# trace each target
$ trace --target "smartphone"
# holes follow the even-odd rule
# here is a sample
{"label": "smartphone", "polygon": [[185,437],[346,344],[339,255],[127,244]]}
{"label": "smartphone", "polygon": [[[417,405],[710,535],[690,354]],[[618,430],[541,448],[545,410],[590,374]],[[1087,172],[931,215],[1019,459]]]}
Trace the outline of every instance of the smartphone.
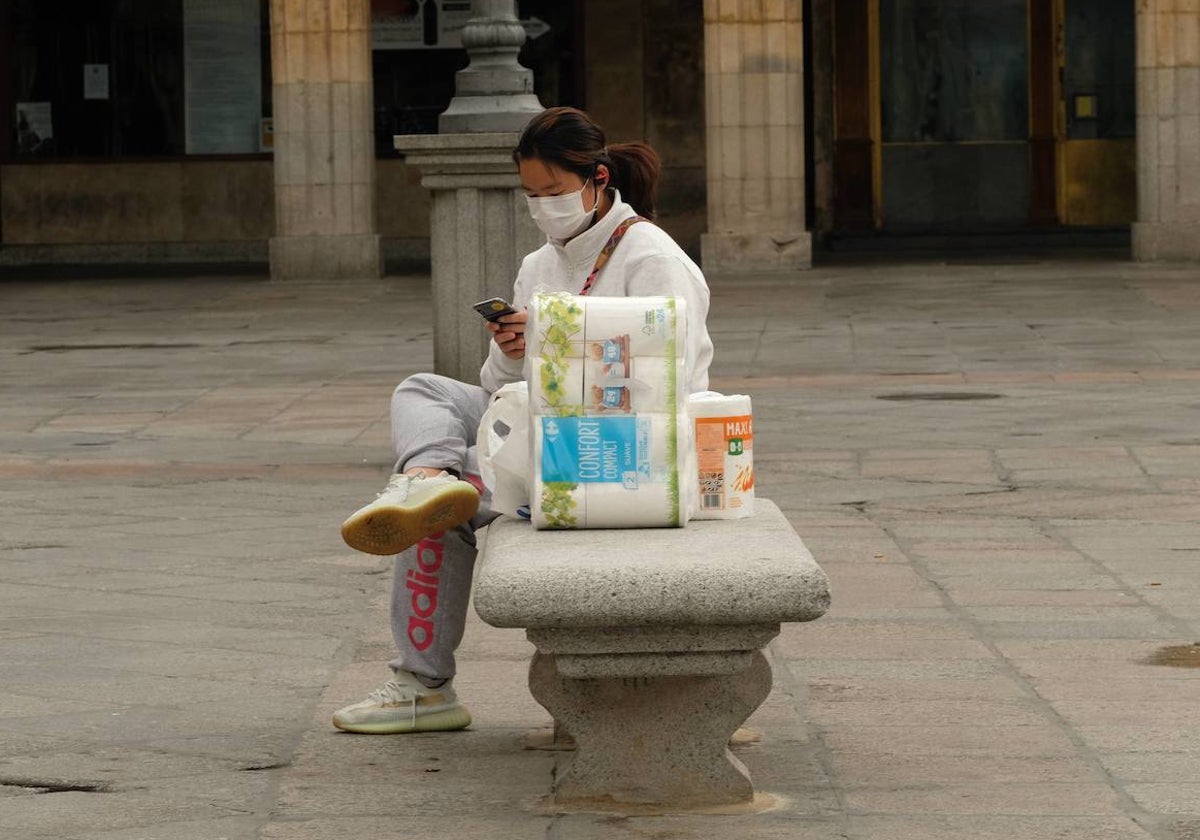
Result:
{"label": "smartphone", "polygon": [[502,298],[497,297],[476,303],[472,306],[486,321],[495,322],[501,317],[510,314],[514,314],[518,311],[512,307],[512,305]]}

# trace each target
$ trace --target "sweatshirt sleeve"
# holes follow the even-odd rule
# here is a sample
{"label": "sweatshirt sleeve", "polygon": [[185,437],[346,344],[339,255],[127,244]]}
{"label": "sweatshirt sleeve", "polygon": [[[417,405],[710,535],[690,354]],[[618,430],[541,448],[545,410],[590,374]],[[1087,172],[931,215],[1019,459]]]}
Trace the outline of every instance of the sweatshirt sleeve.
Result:
{"label": "sweatshirt sleeve", "polygon": [[686,362],[689,373],[691,393],[708,390],[709,377],[708,372],[713,356],[713,345],[707,330],[707,317],[709,306],[709,291],[704,282],[696,277],[678,257],[670,254],[654,254],[641,259],[631,266],[626,287],[628,296],[676,296],[685,299],[687,311],[687,347]]}
{"label": "sweatshirt sleeve", "polygon": [[[524,359],[513,360],[505,356],[489,333],[488,355],[480,371],[480,384],[490,394],[494,393],[506,384],[523,380]],[[514,307],[519,310],[527,306],[530,294],[527,288],[529,284],[529,264],[531,255],[527,255],[523,260],[515,282],[511,301]]]}
{"label": "sweatshirt sleeve", "polygon": [[480,384],[490,394],[494,393],[505,385],[523,379],[523,360],[514,360],[505,356],[494,341],[489,340],[489,352],[480,372]]}

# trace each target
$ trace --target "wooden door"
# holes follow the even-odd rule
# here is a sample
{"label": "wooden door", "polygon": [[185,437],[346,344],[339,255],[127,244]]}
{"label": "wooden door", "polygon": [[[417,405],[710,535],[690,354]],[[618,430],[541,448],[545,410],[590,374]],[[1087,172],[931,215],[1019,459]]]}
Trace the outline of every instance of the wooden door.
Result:
{"label": "wooden door", "polygon": [[1129,0],[1056,0],[1053,10],[1057,32],[1056,62],[1061,85],[1056,98],[1057,179],[1058,213],[1062,223],[1069,226],[1125,226],[1136,220],[1137,207],[1135,67],[1135,8]]}
{"label": "wooden door", "polygon": [[1125,0],[840,0],[834,4],[834,209],[836,230],[935,233],[971,232],[1069,224],[1097,224],[1133,213],[1132,4]]}

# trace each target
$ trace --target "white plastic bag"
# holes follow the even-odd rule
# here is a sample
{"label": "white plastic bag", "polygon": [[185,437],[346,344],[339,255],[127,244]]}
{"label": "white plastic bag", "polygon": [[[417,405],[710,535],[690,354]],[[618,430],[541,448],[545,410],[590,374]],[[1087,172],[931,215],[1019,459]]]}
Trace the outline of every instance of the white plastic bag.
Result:
{"label": "white plastic bag", "polygon": [[529,505],[529,477],[531,469],[528,397],[527,382],[521,381],[505,385],[492,396],[490,404],[481,420],[476,443],[480,475],[485,485],[492,493],[491,509],[496,512],[516,517],[521,515],[518,510]]}

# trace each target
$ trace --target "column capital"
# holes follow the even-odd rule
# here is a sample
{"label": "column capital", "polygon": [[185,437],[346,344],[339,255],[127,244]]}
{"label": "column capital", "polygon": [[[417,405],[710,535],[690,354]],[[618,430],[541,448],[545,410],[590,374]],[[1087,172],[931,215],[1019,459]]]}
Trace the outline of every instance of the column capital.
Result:
{"label": "column capital", "polygon": [[512,153],[519,137],[516,131],[395,136],[393,143],[407,164],[421,171],[422,185],[432,193],[431,238],[435,372],[467,382],[477,382],[480,365],[487,354],[489,337],[469,303],[494,296],[509,296],[522,258],[546,241],[529,216]]}
{"label": "column capital", "polygon": [[446,110],[439,117],[439,133],[454,133],[519,131],[532,117],[543,109],[533,90],[533,72],[519,64],[517,56],[527,36],[517,17],[515,0],[472,0],[472,16],[462,31],[462,39],[469,56],[469,65],[457,73],[455,79],[456,94]]}

